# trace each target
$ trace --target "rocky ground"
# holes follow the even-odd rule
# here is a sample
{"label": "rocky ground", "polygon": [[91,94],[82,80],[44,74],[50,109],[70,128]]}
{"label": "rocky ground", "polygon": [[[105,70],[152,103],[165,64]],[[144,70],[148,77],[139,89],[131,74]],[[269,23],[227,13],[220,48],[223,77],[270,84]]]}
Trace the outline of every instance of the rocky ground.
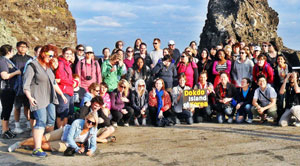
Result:
{"label": "rocky ground", "polygon": [[0,139],[0,160],[1,166],[24,165],[104,165],[116,166],[120,165],[124,166],[147,165],[151,166],[156,165],[163,165],[167,166],[180,165],[270,165],[300,165],[300,135],[299,128],[290,126],[285,128],[269,125],[260,125],[256,124],[248,125],[205,123],[190,125],[178,125],[171,127],[162,128],[146,127],[118,127],[116,132],[117,142],[108,144],[98,144],[98,149],[93,157],[78,155],[74,157],[65,157],[60,153],[48,152],[48,157],[42,159],[40,158],[31,157],[31,150],[19,149],[15,152],[11,153],[7,153],[7,147],[16,141],[21,140],[29,136],[29,131],[12,140],[6,140]]}

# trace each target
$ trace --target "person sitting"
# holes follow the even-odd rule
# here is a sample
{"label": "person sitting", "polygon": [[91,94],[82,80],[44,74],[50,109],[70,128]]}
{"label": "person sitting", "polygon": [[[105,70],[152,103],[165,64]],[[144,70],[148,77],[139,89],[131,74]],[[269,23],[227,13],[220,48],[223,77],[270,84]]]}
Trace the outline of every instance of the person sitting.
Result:
{"label": "person sitting", "polygon": [[141,118],[142,120],[142,125],[145,126],[146,124],[146,118],[148,114],[148,99],[149,97],[145,82],[143,79],[140,79],[136,81],[135,85],[135,89],[132,93],[131,98],[132,106],[134,110],[134,122],[136,126],[140,126],[138,118]]}
{"label": "person sitting", "polygon": [[285,92],[286,94],[285,102],[286,104],[285,111],[281,117],[279,121],[279,125],[283,127],[287,126],[290,122],[293,115],[296,117],[296,121],[295,126],[300,127],[300,99],[300,89],[298,83],[299,85],[299,73],[294,72],[292,73],[288,73],[284,80],[279,92],[282,96]]}
{"label": "person sitting", "polygon": [[142,79],[145,80],[146,84],[149,85],[148,81],[149,81],[151,73],[151,72],[150,68],[146,65],[143,58],[142,57],[138,57],[135,62],[135,63],[132,68],[129,68],[126,76],[126,80],[128,80],[128,81],[132,86],[133,87],[138,79]]}
{"label": "person sitting", "polygon": [[199,81],[194,87],[194,89],[206,89],[207,91],[208,102],[208,106],[206,107],[195,108],[194,119],[195,122],[198,123],[203,121],[203,119],[206,119],[207,121],[211,121],[211,119],[213,111],[213,106],[215,102],[215,93],[214,88],[212,83],[208,82],[207,83],[208,77],[207,78],[208,73],[206,71],[202,71],[199,76]]}
{"label": "person sitting", "polygon": [[111,93],[110,92],[111,104],[112,123],[114,127],[117,127],[118,123],[122,120],[123,120],[125,128],[129,126],[129,121],[134,112],[134,110],[129,106],[125,103],[129,103],[131,101],[128,99],[129,95],[129,84],[125,79],[121,79],[118,84],[118,88]]}
{"label": "person sitting", "polygon": [[[91,156],[93,155],[97,148],[96,143],[96,139],[98,119],[97,113],[92,112],[86,115],[84,119],[77,119],[70,125],[66,125],[63,127],[46,134],[42,138],[42,145],[40,150],[51,151],[65,152],[69,148],[73,149],[75,153],[81,154],[85,153],[86,155]],[[21,142],[17,142],[8,147],[8,151],[10,152],[14,151],[19,148],[23,147],[27,147],[34,148],[34,143],[33,136]],[[45,154],[46,157],[46,151]]]}
{"label": "person sitting", "polygon": [[83,99],[81,100],[80,107],[83,107],[85,105],[90,106],[90,103],[91,99],[95,97],[95,96],[99,96],[100,90],[100,84],[99,84],[95,82],[96,83],[92,83],[89,87],[89,89],[88,87],[89,92],[86,92],[84,95]]}
{"label": "person sitting", "polygon": [[151,119],[152,125],[156,126],[160,126],[160,120],[164,118],[170,118],[174,117],[173,113],[171,111],[171,106],[172,104],[171,99],[169,94],[165,89],[165,85],[163,79],[159,78],[155,80],[154,81],[154,88],[150,91],[149,96],[149,114]]}
{"label": "person sitting", "polygon": [[252,108],[251,110],[255,118],[258,114],[259,114],[261,118],[260,124],[261,123],[267,122],[266,115],[266,113],[273,118],[275,122],[277,118],[277,114],[276,109],[277,111],[276,102],[277,94],[274,88],[269,84],[267,84],[267,77],[266,79],[265,75],[262,74],[257,77],[257,80],[259,87],[255,90],[254,95],[252,102],[253,107]]}
{"label": "person sitting", "polygon": [[[250,79],[245,77],[241,81],[241,86],[237,91],[237,93],[234,98],[235,104],[236,105],[235,108],[237,112],[236,115],[236,122],[238,123],[242,123],[244,120],[248,123],[252,123],[253,119],[253,115],[251,111],[253,95],[254,92],[250,86],[251,82],[251,80]],[[246,121],[246,116],[248,115],[248,119]],[[243,56],[242,53],[241,56]]]}
{"label": "person sitting", "polygon": [[216,97],[216,102],[217,118],[219,123],[223,123],[225,119],[225,115],[229,116],[228,117],[228,123],[232,123],[233,121],[234,110],[232,104],[232,100],[234,96],[236,93],[236,89],[233,84],[229,83],[229,81],[228,76],[226,72],[220,72],[220,82],[215,89]]}
{"label": "person sitting", "polygon": [[80,118],[83,119],[84,119],[85,116],[91,112],[93,112],[97,113],[99,118],[98,121],[98,127],[97,138],[97,142],[101,143],[114,142],[116,141],[116,137],[114,136],[110,136],[115,132],[115,128],[112,126],[111,121],[109,117],[110,111],[109,109],[105,107],[105,104],[103,98],[99,96],[95,96],[91,101],[91,105],[82,107],[80,111]]}
{"label": "person sitting", "polygon": [[184,73],[183,73],[178,76],[179,85],[173,88],[172,93],[172,100],[173,98],[172,106],[173,104],[175,114],[178,119],[176,123],[180,123],[179,119],[184,119],[188,125],[193,123],[193,116],[194,108],[192,107],[187,107],[183,106],[183,92],[184,90],[188,90],[192,89],[188,86],[186,86],[186,77]]}

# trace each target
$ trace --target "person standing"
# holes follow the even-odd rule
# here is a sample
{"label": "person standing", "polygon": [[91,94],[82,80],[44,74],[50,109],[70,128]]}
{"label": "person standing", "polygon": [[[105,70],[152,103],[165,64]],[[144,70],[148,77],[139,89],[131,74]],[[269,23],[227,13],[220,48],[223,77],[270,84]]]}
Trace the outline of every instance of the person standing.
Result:
{"label": "person standing", "polygon": [[76,75],[77,73],[80,77],[81,81],[81,87],[85,88],[87,92],[90,84],[94,82],[101,83],[102,79],[101,73],[101,69],[98,62],[94,60],[94,55],[93,48],[89,46],[88,45],[85,49],[85,58],[78,62],[76,66]]}
{"label": "person standing", "polygon": [[58,58],[58,62],[59,64],[55,74],[56,75],[56,79],[59,80],[58,85],[64,94],[64,95],[68,100],[69,101],[65,104],[62,97],[58,96],[59,105],[57,107],[57,119],[56,123],[58,128],[64,127],[68,122],[68,118],[69,112],[72,113],[74,112],[74,100],[73,102],[74,89],[73,87],[74,83],[72,75],[71,63],[70,60],[73,53],[72,49],[69,47],[67,47],[62,50],[63,56]]}
{"label": "person standing", "polygon": [[[27,123],[27,128],[31,129],[29,120],[30,120],[29,106],[29,102],[26,96],[22,93],[20,94],[16,94],[15,100],[14,103],[15,110],[14,111],[15,123],[15,127],[14,132],[18,134],[23,132],[23,129],[20,128],[20,122],[19,124],[20,118],[20,112],[22,105],[24,108],[24,114],[27,120],[26,125]],[[16,67],[22,71],[24,70],[25,65],[28,60],[29,60],[33,58],[27,54],[28,49],[28,45],[27,43],[23,41],[19,41],[16,46],[18,51],[17,54],[12,57],[11,60],[16,66]]]}
{"label": "person standing", "polygon": [[160,48],[161,42],[159,38],[154,38],[153,43],[154,50],[150,52],[150,57],[152,60],[152,62],[151,69],[155,67],[159,59],[163,58],[163,50]]}
{"label": "person standing", "polygon": [[12,46],[10,45],[2,45],[0,49],[0,73],[1,77],[0,82],[1,80],[1,98],[2,110],[1,114],[2,126],[2,138],[7,139],[13,138],[16,136],[9,128],[9,120],[13,107],[14,100],[15,96],[15,92],[13,88],[14,80],[17,78],[14,76],[20,75],[21,71],[17,69],[13,63],[8,59],[12,57]]}
{"label": "person standing", "polygon": [[75,58],[74,62],[72,66],[72,73],[75,73],[76,69],[76,66],[79,60],[80,62],[83,58],[84,60],[85,55],[84,54],[84,46],[81,44],[80,44],[76,46]]}
{"label": "person standing", "polygon": [[109,60],[110,54],[110,49],[106,47],[107,48],[103,48],[102,52],[103,56],[103,58],[99,58],[98,62],[101,68],[103,62],[107,60]]}
{"label": "person standing", "polygon": [[68,100],[60,89],[55,80],[55,76],[50,67],[50,60],[56,55],[57,57],[57,47],[51,45],[47,45],[42,47],[41,51],[37,59],[32,61],[29,65],[24,75],[24,84],[23,88],[24,92],[28,99],[30,103],[30,110],[33,111],[34,117],[36,119],[36,123],[33,130],[33,136],[35,148],[33,151],[32,156],[43,157],[48,156],[41,148],[44,131],[47,125],[49,131],[53,131],[54,127],[55,119],[55,108],[54,104],[58,104],[58,101],[56,93],[61,96],[65,104],[66,104]]}
{"label": "person standing", "polygon": [[168,47],[169,47],[170,54],[175,61],[176,64],[179,62],[181,54],[179,50],[180,49],[175,48],[175,42],[174,40],[170,40],[168,43]]}

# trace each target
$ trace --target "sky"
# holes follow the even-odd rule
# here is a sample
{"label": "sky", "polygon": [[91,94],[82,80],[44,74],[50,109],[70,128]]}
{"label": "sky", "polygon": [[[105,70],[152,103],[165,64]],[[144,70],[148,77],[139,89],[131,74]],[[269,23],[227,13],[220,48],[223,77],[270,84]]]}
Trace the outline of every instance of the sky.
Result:
{"label": "sky", "polygon": [[[161,48],[167,47],[168,40],[174,40],[178,49],[183,50],[192,41],[199,43],[200,39],[199,37],[202,31],[206,19],[208,0],[125,0],[67,0],[71,12],[76,21],[77,27],[77,31],[78,43],[86,45],[92,46],[96,55],[100,55],[103,48],[106,47],[113,49],[116,41],[121,40],[125,43],[124,47],[133,46],[136,39],[141,38],[148,46],[148,52],[153,49],[152,43],[153,39],[157,37],[161,39]],[[269,5],[278,12],[280,21],[278,29],[278,35],[283,38],[284,45],[290,48],[300,50],[300,0],[269,0]]]}

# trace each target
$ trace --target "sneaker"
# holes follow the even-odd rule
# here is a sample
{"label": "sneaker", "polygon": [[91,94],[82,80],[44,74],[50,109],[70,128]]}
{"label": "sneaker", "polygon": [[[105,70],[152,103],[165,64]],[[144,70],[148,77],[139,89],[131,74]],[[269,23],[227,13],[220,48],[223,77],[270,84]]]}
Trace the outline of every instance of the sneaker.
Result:
{"label": "sneaker", "polygon": [[9,145],[8,152],[12,152],[19,148],[20,148],[21,145],[19,144],[22,142],[18,141],[20,142],[17,142],[13,144],[10,146]]}
{"label": "sneaker", "polygon": [[112,124],[116,129],[118,126],[116,122],[112,122]]}
{"label": "sneaker", "polygon": [[233,124],[233,118],[230,117],[230,119],[229,117],[227,122],[231,124],[232,122]]}
{"label": "sneaker", "polygon": [[2,133],[1,137],[4,139],[12,139],[13,138],[11,134],[10,135],[9,130],[5,131],[7,132]]}
{"label": "sneaker", "polygon": [[250,124],[254,121],[252,119],[249,119],[245,120],[245,122]]}
{"label": "sneaker", "polygon": [[47,155],[47,153],[45,152],[40,148],[36,149],[34,149],[32,153],[32,156],[41,157],[46,157]]}
{"label": "sneaker", "polygon": [[16,134],[12,131],[11,130],[10,128],[8,131],[8,135],[9,133],[13,139],[14,138],[18,135]]}
{"label": "sneaker", "polygon": [[21,128],[17,127],[18,128],[15,128],[13,132],[17,134],[20,134],[24,132]]}
{"label": "sneaker", "polygon": [[137,127],[138,126],[140,125],[137,118],[134,119],[134,123]]}
{"label": "sneaker", "polygon": [[145,126],[147,125],[146,120],[146,118],[143,118],[142,121],[142,125]]}
{"label": "sneaker", "polygon": [[125,123],[124,126],[125,127],[129,127],[129,123]]}
{"label": "sneaker", "polygon": [[295,122],[295,124],[293,124],[297,127],[300,127],[300,122]]}

